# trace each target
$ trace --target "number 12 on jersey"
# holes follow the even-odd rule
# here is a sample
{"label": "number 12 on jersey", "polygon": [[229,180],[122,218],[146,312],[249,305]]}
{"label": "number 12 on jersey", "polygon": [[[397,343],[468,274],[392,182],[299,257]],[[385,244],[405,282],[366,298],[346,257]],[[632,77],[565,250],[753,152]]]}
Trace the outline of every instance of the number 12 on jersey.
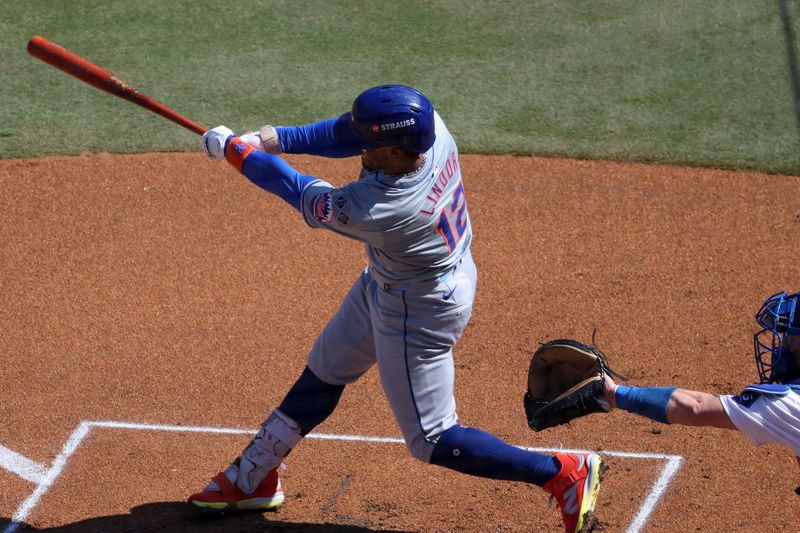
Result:
{"label": "number 12 on jersey", "polygon": [[466,201],[463,184],[460,181],[458,186],[454,192],[452,202],[442,210],[436,230],[444,239],[450,252],[454,250],[457,244],[460,240],[467,227],[468,221],[468,215],[466,209]]}

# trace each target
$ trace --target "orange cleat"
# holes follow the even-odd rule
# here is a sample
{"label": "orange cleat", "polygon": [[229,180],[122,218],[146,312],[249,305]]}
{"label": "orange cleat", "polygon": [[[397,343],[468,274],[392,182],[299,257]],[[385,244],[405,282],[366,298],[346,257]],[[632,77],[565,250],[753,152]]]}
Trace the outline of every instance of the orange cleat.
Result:
{"label": "orange cleat", "polygon": [[544,489],[552,495],[557,501],[562,513],[562,519],[567,533],[586,533],[592,530],[596,524],[596,519],[592,512],[594,508],[599,490],[602,460],[598,454],[591,453],[565,454],[557,453],[556,458],[561,464],[560,472],[544,485]]}
{"label": "orange cleat", "polygon": [[277,468],[270,471],[254,492],[249,494],[242,492],[237,486],[233,484],[223,472],[214,477],[213,481],[220,490],[205,490],[189,497],[188,502],[193,509],[202,513],[220,515],[233,512],[252,511],[264,512],[278,509],[284,503],[284,492]]}

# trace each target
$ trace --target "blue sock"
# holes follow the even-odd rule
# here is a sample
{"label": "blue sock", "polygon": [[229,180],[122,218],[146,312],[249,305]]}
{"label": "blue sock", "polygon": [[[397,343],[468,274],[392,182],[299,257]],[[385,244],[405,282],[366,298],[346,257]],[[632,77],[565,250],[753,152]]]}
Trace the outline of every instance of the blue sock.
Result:
{"label": "blue sock", "polygon": [[676,389],[675,387],[636,387],[618,386],[615,393],[615,399],[617,407],[623,410],[643,416],[662,423],[668,424],[667,415],[667,408],[669,400]]}
{"label": "blue sock", "polygon": [[554,457],[524,450],[505,443],[491,434],[469,427],[457,425],[450,428],[441,435],[434,448],[430,463],[464,473],[481,477],[501,480],[526,482],[542,486],[559,472],[560,464]]}
{"label": "blue sock", "polygon": [[280,405],[279,410],[298,423],[301,429],[300,433],[304,436],[328,417],[334,410],[345,387],[344,385],[331,385],[321,380],[306,366],[304,371],[289,391]]}

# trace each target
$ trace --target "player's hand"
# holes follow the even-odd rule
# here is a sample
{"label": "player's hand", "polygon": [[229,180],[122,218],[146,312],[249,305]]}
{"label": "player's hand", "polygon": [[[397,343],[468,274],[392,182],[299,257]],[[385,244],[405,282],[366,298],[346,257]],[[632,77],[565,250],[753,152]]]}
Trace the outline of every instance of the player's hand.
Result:
{"label": "player's hand", "polygon": [[616,407],[615,398],[615,393],[617,385],[613,379],[606,373],[604,376],[604,381],[603,385],[604,389],[604,395],[606,399],[612,407]]}
{"label": "player's hand", "polygon": [[216,159],[225,159],[225,148],[228,140],[235,136],[232,130],[224,126],[217,126],[203,134],[201,141],[204,152],[210,157]]}
{"label": "player's hand", "polygon": [[241,136],[240,139],[254,148],[267,153],[276,154],[281,154],[280,142],[277,131],[273,126],[265,125],[259,131],[249,132]]}

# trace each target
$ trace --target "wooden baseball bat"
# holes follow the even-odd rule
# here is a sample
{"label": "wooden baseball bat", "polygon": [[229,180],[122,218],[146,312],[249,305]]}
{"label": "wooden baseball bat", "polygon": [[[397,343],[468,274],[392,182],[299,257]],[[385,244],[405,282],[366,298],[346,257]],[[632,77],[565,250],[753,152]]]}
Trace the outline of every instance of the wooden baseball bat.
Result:
{"label": "wooden baseball bat", "polygon": [[99,89],[149,110],[195,133],[202,135],[207,129],[141,93],[115,76],[110,72],[41,36],[33,36],[27,46],[28,53],[48,64]]}

